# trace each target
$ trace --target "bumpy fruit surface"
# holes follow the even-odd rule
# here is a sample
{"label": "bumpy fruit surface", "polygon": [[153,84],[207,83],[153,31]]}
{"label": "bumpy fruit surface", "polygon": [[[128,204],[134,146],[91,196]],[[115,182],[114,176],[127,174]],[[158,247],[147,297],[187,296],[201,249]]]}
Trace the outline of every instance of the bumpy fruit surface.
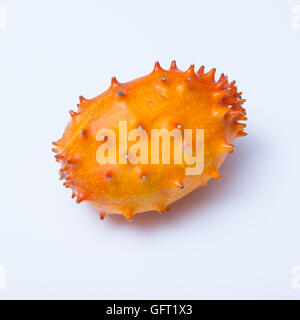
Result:
{"label": "bumpy fruit surface", "polygon": [[[72,197],[77,197],[77,204],[85,200],[98,208],[101,218],[110,213],[122,213],[130,222],[136,213],[154,210],[161,213],[169,209],[170,204],[176,201],[200,186],[205,186],[210,178],[221,178],[218,170],[228,154],[233,151],[232,141],[236,138],[247,134],[243,131],[245,124],[238,121],[247,119],[245,109],[241,106],[245,101],[235,85],[235,81],[229,83],[227,77],[222,74],[217,82],[215,79],[215,68],[205,74],[203,66],[195,73],[193,64],[186,72],[179,71],[174,60],[169,70],[163,70],[157,61],[153,71],[148,75],[126,83],[119,83],[113,76],[110,88],[100,95],[92,99],[79,98],[78,111],[70,111],[71,119],[61,139],[53,143],[57,161],[61,163],[60,178],[65,179],[64,186],[72,189]],[[98,164],[96,157],[97,150],[102,143],[96,137],[99,128],[109,128],[118,133],[119,120],[128,122],[128,131],[137,128],[142,128],[150,135],[151,129],[172,128],[204,129],[204,169],[201,175],[185,175],[186,163],[179,165],[172,162],[168,165],[164,164],[128,164]],[[129,149],[134,142],[128,142]]]}

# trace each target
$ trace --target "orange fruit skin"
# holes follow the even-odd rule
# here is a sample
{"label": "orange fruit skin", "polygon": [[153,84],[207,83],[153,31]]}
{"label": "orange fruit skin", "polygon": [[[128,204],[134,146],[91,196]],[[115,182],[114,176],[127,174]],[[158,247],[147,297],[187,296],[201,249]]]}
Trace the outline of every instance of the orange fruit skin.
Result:
{"label": "orange fruit skin", "polygon": [[[101,219],[111,213],[123,214],[130,222],[136,213],[155,210],[161,213],[169,209],[170,205],[195,189],[206,184],[212,178],[221,179],[218,169],[233,148],[232,142],[238,137],[246,135],[244,131],[245,124],[238,121],[247,119],[245,109],[241,106],[245,101],[235,85],[235,81],[228,83],[227,77],[222,74],[218,81],[215,81],[215,68],[204,74],[204,66],[195,73],[193,64],[186,72],[179,71],[174,60],[169,70],[163,70],[156,61],[154,69],[149,75],[122,84],[113,78],[109,89],[93,99],[80,98],[77,112],[70,111],[71,121],[67,126],[61,139],[53,143],[57,161],[61,164],[60,177],[65,180],[64,185],[72,190],[72,197],[76,197],[78,203],[86,201],[98,208]],[[201,175],[185,175],[186,164],[153,164],[107,164],[101,165],[97,162],[96,154],[101,142],[96,140],[97,131],[102,128],[109,128],[118,133],[119,120],[128,121],[128,131],[141,127],[150,135],[150,130],[166,128],[170,130],[177,127],[192,129],[204,129],[204,169]],[[127,142],[129,147],[135,142]]]}

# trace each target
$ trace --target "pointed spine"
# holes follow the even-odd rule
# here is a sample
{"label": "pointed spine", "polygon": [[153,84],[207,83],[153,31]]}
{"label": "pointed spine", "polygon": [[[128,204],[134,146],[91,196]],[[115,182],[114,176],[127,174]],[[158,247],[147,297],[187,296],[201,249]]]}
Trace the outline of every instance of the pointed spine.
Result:
{"label": "pointed spine", "polygon": [[170,68],[171,71],[178,71],[177,65],[175,60],[174,59],[171,63]]}
{"label": "pointed spine", "polygon": [[103,220],[104,220],[105,216],[106,218],[106,213],[104,212],[100,212],[99,215],[100,219]]}
{"label": "pointed spine", "polygon": [[69,113],[72,118],[78,114],[78,112],[77,114],[74,110],[70,110]]}
{"label": "pointed spine", "polygon": [[60,170],[61,173],[62,171],[62,173],[68,170],[69,168],[69,166],[68,165],[64,165]]}
{"label": "pointed spine", "polygon": [[85,194],[83,193],[79,193],[77,196],[76,204],[77,202],[77,204],[81,203],[81,202],[86,200],[87,198]]}
{"label": "pointed spine", "polygon": [[190,76],[194,76],[195,74],[194,67],[195,67],[193,63],[187,70],[185,73],[186,75]]}
{"label": "pointed spine", "polygon": [[121,210],[122,214],[124,215],[128,222],[132,222],[134,217],[134,211],[130,208],[125,208]]}
{"label": "pointed spine", "polygon": [[241,105],[246,102],[246,99],[238,99],[233,103],[236,105]]}
{"label": "pointed spine", "polygon": [[216,83],[216,89],[220,89],[225,88],[225,87],[228,83],[228,81],[227,76],[226,76],[222,73],[219,79]]}
{"label": "pointed spine", "polygon": [[87,101],[87,99],[82,96],[79,96],[79,100],[81,104],[85,104]]}
{"label": "pointed spine", "polygon": [[163,70],[160,65],[158,61],[156,61],[154,67],[153,72],[163,71]]}
{"label": "pointed spine", "polygon": [[205,80],[209,82],[215,83],[215,75],[216,69],[214,68],[213,67],[210,71],[202,75],[201,77]]}
{"label": "pointed spine", "polygon": [[59,147],[59,141],[55,141],[51,143],[53,144],[51,145],[57,146],[55,147]]}
{"label": "pointed spine", "polygon": [[233,81],[230,83],[226,84],[225,88],[228,89],[229,88],[234,87],[234,86],[236,82],[237,81]]}
{"label": "pointed spine", "polygon": [[240,111],[236,111],[236,110],[229,109],[227,113],[226,114],[226,120],[229,121],[230,121],[237,117],[241,116],[241,115]]}
{"label": "pointed spine", "polygon": [[217,168],[210,168],[208,171],[209,178],[210,177],[216,179],[221,179],[222,177],[219,172]]}
{"label": "pointed spine", "polygon": [[121,85],[116,78],[117,77],[112,77],[111,81],[111,85],[110,88],[112,88],[117,87]]}
{"label": "pointed spine", "polygon": [[236,135],[237,139],[239,137],[247,136],[247,133],[243,131],[239,131],[239,133],[238,131]]}
{"label": "pointed spine", "polygon": [[234,146],[231,144],[224,142],[221,146],[222,151],[227,151],[231,153],[234,151]]}
{"label": "pointed spine", "polygon": [[204,73],[205,68],[206,67],[202,66],[198,69],[197,74],[197,75],[202,76]]}
{"label": "pointed spine", "polygon": [[238,131],[239,131],[243,130],[246,126],[246,125],[247,124],[243,123],[236,122],[235,125],[235,130]]}

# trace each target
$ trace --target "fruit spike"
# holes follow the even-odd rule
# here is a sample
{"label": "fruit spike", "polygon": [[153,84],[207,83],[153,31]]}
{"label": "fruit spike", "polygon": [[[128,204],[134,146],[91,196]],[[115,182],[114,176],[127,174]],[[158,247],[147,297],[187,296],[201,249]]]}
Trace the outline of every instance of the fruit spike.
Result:
{"label": "fruit spike", "polygon": [[[162,213],[169,209],[170,205],[195,189],[206,184],[211,178],[220,179],[219,168],[229,153],[234,151],[233,140],[246,135],[243,130],[246,125],[238,121],[247,119],[246,112],[242,105],[245,101],[233,81],[229,83],[227,77],[223,74],[215,81],[215,68],[205,73],[203,65],[196,73],[192,64],[186,71],[180,71],[173,60],[168,71],[164,69],[156,61],[153,71],[147,76],[122,84],[113,76],[109,89],[94,99],[79,97],[78,112],[70,111],[71,119],[61,139],[53,143],[56,161],[61,163],[60,178],[65,180],[64,186],[72,189],[72,198],[76,198],[77,203],[86,201],[97,207],[101,219],[110,214],[122,214],[131,222],[136,213],[155,210]],[[129,141],[124,152],[124,162],[112,164],[99,164],[96,160],[96,154],[100,145],[106,141],[107,136],[102,134],[103,139],[96,140],[98,130],[105,128],[111,129],[116,133],[118,142],[119,121],[127,121],[128,130],[137,129],[150,134],[151,129],[178,129],[183,133],[185,129],[204,129],[205,142],[204,169],[200,175],[185,175],[186,164],[176,165],[171,161],[170,165],[131,163],[132,155],[128,152],[135,142]],[[183,153],[188,149],[184,148]]]}
{"label": "fruit spike", "polygon": [[117,80],[116,77],[112,77],[111,82],[111,87],[116,87],[120,86],[120,84]]}
{"label": "fruit spike", "polygon": [[177,65],[175,60],[174,59],[171,63],[170,70],[175,71],[177,71],[178,70]]}

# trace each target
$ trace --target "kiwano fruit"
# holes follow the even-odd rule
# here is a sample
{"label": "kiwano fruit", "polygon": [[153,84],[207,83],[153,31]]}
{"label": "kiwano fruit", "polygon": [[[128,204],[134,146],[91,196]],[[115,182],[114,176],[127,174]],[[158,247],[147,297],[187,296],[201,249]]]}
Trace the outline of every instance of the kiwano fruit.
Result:
{"label": "kiwano fruit", "polygon": [[[200,186],[206,185],[210,178],[221,179],[218,169],[228,154],[234,151],[232,143],[236,138],[247,135],[243,130],[246,125],[238,121],[247,120],[245,109],[241,106],[245,101],[235,85],[235,81],[229,83],[227,77],[222,74],[216,82],[214,68],[205,73],[203,65],[196,73],[192,64],[186,72],[179,71],[174,60],[168,70],[164,70],[157,61],[153,71],[148,75],[126,83],[119,83],[113,76],[109,90],[92,99],[86,99],[81,96],[77,111],[70,110],[71,120],[67,126],[61,139],[53,143],[56,160],[61,164],[60,178],[65,179],[64,186],[72,189],[72,198],[77,197],[77,203],[87,201],[97,208],[102,219],[110,213],[122,214],[131,222],[136,213],[154,210],[163,213],[176,201]],[[184,162],[180,164],[171,161],[169,164],[136,161],[142,150],[133,149],[135,141],[127,141],[126,150],[120,148],[119,133],[120,123],[126,123],[128,131],[138,129],[149,134],[152,129],[166,129],[170,131],[175,128],[184,133],[186,129],[203,129],[204,134],[203,161],[201,174],[187,175],[185,170],[189,165]],[[104,127],[116,132],[116,149],[119,150],[118,161],[111,163],[98,162],[97,154],[101,145],[108,144],[108,137],[104,133],[99,137],[99,133]],[[159,148],[159,160],[164,152]],[[135,162],[130,162],[130,158],[135,158]],[[183,145],[182,154],[187,146]],[[171,157],[176,152],[171,150]],[[170,148],[175,145],[175,141]]]}

